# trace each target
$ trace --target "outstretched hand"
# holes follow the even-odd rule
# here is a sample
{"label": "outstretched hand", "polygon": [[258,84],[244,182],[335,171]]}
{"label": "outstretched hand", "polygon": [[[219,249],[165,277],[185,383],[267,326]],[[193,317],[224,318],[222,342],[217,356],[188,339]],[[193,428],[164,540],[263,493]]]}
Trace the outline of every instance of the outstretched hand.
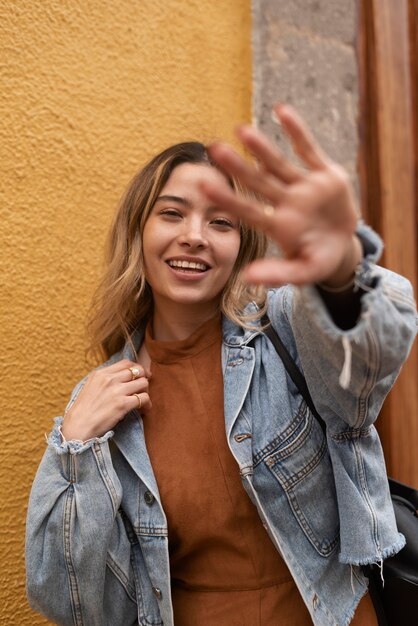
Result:
{"label": "outstretched hand", "polygon": [[249,282],[274,286],[290,283],[300,285],[320,282],[335,288],[343,285],[352,278],[355,269],[361,259],[362,251],[360,242],[354,234],[358,218],[354,196],[347,174],[344,169],[329,159],[317,145],[306,125],[293,108],[287,105],[276,105],[275,111],[291,142],[294,152],[298,155],[306,169],[292,163],[258,130],[250,126],[242,126],[236,131],[240,142],[258,159],[258,167],[245,160],[229,144],[213,143],[209,148],[210,155],[227,174],[239,180],[246,189],[255,193],[248,197],[235,193],[226,183],[223,187],[205,183],[201,186],[209,198],[219,207],[232,210],[247,224],[260,229],[279,246],[283,254],[282,258],[259,259],[246,267],[245,276]]}

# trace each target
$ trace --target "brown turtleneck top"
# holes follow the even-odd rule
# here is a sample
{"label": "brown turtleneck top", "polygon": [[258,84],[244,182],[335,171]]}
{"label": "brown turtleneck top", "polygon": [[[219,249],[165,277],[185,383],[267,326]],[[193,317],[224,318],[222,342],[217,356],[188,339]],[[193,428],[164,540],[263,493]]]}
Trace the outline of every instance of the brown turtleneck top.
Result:
{"label": "brown turtleneck top", "polygon": [[[242,485],[237,464],[228,446],[226,438],[223,405],[223,380],[221,366],[221,322],[219,315],[203,325],[183,341],[157,341],[153,339],[150,325],[146,329],[145,345],[151,360],[150,396],[153,408],[144,418],[146,444],[157,481],[168,524],[173,608],[176,626],[310,626],[312,621],[287,567],[269,538],[252,503]],[[367,596],[360,604],[352,624],[356,626],[378,626],[370,600]]]}

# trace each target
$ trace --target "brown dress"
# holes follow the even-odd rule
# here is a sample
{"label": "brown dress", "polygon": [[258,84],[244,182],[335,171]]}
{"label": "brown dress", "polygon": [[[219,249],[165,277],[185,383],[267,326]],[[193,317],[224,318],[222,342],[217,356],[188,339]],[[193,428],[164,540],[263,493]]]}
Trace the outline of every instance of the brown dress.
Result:
{"label": "brown dress", "polygon": [[[310,626],[312,621],[286,565],[273,545],[261,522],[256,509],[243,489],[237,464],[228,446],[225,431],[223,404],[223,381],[221,367],[221,319],[217,317],[202,326],[186,340],[169,342],[154,341],[149,325],[146,331],[145,344],[151,360],[150,396],[152,400],[152,410],[144,419],[146,444],[159,487],[168,525],[173,607],[176,626]],[[378,626],[367,595],[362,601],[352,624],[356,626]]]}

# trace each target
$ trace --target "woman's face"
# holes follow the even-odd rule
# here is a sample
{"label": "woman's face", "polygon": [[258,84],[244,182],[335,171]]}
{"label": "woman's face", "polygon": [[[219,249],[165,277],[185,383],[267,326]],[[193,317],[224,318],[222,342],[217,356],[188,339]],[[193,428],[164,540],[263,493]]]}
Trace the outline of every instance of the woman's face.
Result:
{"label": "woman's face", "polygon": [[143,244],[146,278],[152,290],[155,308],[163,307],[166,313],[170,307],[184,305],[188,307],[205,305],[216,310],[220,300],[222,291],[230,276],[238,254],[240,245],[239,221],[232,213],[215,208],[198,187],[203,180],[212,180],[225,185],[225,178],[216,168],[203,164],[184,163],[175,168],[161,192],[145,225],[143,236]]}

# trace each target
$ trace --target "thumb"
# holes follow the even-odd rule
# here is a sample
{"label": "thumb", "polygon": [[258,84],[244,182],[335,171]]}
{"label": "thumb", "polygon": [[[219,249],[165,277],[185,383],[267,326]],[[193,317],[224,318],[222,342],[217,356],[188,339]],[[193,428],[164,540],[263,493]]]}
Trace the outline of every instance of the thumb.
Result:
{"label": "thumb", "polygon": [[311,263],[307,260],[298,258],[300,259],[262,259],[255,261],[246,267],[243,271],[243,278],[250,283],[275,287],[281,286],[285,284],[304,285],[310,284],[318,282],[322,279],[321,272]]}

